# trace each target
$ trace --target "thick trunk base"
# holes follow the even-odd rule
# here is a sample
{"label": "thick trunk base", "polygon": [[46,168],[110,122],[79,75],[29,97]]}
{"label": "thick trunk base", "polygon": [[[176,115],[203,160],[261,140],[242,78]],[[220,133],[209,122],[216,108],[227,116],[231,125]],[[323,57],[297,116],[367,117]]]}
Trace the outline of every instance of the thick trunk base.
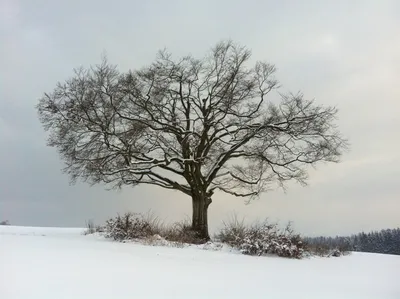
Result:
{"label": "thick trunk base", "polygon": [[193,197],[192,202],[193,207],[192,224],[192,229],[195,233],[197,238],[201,241],[206,242],[210,240],[208,228],[208,208],[211,203],[211,198]]}

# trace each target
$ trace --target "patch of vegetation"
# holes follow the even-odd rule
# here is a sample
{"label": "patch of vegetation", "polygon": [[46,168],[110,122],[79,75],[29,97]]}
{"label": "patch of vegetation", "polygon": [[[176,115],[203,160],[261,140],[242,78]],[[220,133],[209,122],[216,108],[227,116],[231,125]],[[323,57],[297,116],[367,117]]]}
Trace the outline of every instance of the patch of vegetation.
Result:
{"label": "patch of vegetation", "polygon": [[96,224],[92,221],[94,220],[89,220],[87,221],[86,222],[86,230],[82,233],[85,235],[97,233],[102,232],[104,232],[104,228],[103,227],[99,225],[94,225]]}
{"label": "patch of vegetation", "polygon": [[231,221],[224,223],[224,227],[216,236],[217,240],[227,244],[247,255],[256,255],[258,256],[270,254],[290,258],[302,258],[304,251],[304,245],[299,234],[294,233],[290,222],[284,229],[280,229],[277,223],[269,223],[267,219],[261,222],[257,222],[248,226],[245,225],[243,220],[239,221],[235,216]]}
{"label": "patch of vegetation", "polygon": [[[239,220],[235,214],[231,219],[224,223],[223,228],[215,235],[214,240],[219,244],[226,244],[244,254],[255,256],[274,255],[282,257],[299,259],[308,256],[338,257],[349,253],[350,249],[345,242],[340,244],[331,244],[327,242],[321,242],[326,239],[317,239],[303,238],[297,233],[294,230],[290,222],[283,229],[276,223],[272,223],[267,220],[250,224],[245,224],[244,220]],[[107,238],[121,242],[138,240],[144,244],[179,247],[183,247],[187,244],[204,244],[206,240],[197,234],[197,231],[193,230],[189,219],[168,226],[152,213],[144,214],[127,212],[127,213],[108,219],[104,226],[97,226],[91,221],[87,221],[87,229],[84,234],[102,233]],[[320,243],[315,240],[322,240]]]}

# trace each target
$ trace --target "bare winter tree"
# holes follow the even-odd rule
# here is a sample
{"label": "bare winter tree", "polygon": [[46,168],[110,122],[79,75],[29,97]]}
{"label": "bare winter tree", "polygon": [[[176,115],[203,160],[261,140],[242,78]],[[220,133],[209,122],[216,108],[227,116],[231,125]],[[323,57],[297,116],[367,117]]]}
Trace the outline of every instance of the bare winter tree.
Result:
{"label": "bare winter tree", "polygon": [[305,185],[307,177],[307,166],[322,161],[337,162],[346,146],[346,142],[340,135],[334,124],[337,112],[335,108],[315,105],[313,101],[306,101],[300,94],[280,95],[277,104],[266,100],[267,94],[278,88],[274,65],[259,61],[252,67],[247,67],[251,52],[229,41],[218,43],[205,58],[198,60],[190,56],[175,60],[165,51],[160,52],[154,63],[140,70],[121,73],[104,59],[100,65],[87,69],[76,70],[75,75],[64,83],[59,83],[53,92],[45,94],[38,104],[38,112],[45,129],[49,131],[49,145],[57,148],[66,165],[65,170],[74,181],[81,179],[92,184],[103,183],[116,187],[127,185],[149,184],[179,191],[191,197],[193,206],[192,228],[202,238],[209,239],[207,213],[213,194],[217,190],[236,196],[253,199],[276,183],[282,186],[293,179]]}

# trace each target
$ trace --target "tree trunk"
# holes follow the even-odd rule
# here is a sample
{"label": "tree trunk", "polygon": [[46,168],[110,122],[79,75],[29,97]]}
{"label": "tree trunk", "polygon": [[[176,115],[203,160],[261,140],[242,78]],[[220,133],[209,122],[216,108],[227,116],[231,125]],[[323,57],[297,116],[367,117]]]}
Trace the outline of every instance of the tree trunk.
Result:
{"label": "tree trunk", "polygon": [[200,196],[193,196],[192,201],[193,210],[192,221],[192,228],[194,232],[196,232],[197,237],[205,242],[210,240],[208,229],[208,208],[212,201],[210,197]]}

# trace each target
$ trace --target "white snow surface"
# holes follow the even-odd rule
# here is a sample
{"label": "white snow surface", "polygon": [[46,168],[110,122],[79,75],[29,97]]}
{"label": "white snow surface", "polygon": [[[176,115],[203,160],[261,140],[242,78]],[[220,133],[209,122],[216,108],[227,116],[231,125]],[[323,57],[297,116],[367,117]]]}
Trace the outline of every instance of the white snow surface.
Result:
{"label": "white snow surface", "polygon": [[151,298],[207,298],[252,299],[261,298],[284,299],[288,298],[321,299],[327,298],[342,299],[400,299],[400,256],[358,253],[338,258],[308,258],[301,260],[295,260],[276,257],[251,257],[228,251],[223,248],[219,251],[201,249],[194,247],[180,248],[142,245],[134,243],[119,243],[107,240],[98,235],[83,236],[81,228],[48,228],[0,226],[0,299],[34,298],[47,299],[80,298],[84,299]]}

